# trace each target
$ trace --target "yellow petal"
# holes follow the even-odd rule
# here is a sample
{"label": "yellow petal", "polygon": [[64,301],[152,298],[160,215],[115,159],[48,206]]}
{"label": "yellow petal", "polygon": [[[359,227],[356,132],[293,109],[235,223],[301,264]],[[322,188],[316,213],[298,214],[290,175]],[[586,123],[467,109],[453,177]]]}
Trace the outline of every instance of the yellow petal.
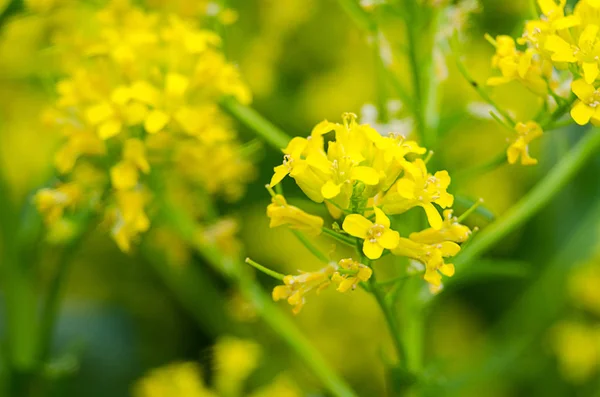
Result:
{"label": "yellow petal", "polygon": [[393,230],[387,229],[386,229],[381,236],[377,239],[379,244],[384,248],[389,249],[393,249],[397,247],[399,242],[400,237],[398,232]]}
{"label": "yellow petal", "polygon": [[598,77],[599,71],[598,64],[595,60],[594,62],[584,63],[582,65],[583,72],[586,83],[591,84],[593,84],[597,77]]}
{"label": "yellow petal", "polygon": [[443,221],[441,216],[437,210],[434,205],[429,203],[430,204],[423,204],[421,205],[422,207],[425,211],[430,225],[433,229],[437,230],[441,229],[442,225],[443,225]]}
{"label": "yellow petal", "polygon": [[580,125],[586,125],[590,120],[595,111],[592,108],[580,101],[577,101],[575,105],[571,110],[570,114],[575,122]]}
{"label": "yellow petal", "polygon": [[391,227],[390,226],[390,221],[389,219],[382,210],[377,207],[374,207],[374,211],[376,216],[376,224],[378,224],[384,226],[387,228]]}
{"label": "yellow petal", "polygon": [[594,95],[595,89],[593,85],[586,83],[584,79],[579,79],[572,82],[571,87],[573,93],[581,100],[585,101],[589,99]]}
{"label": "yellow petal", "polygon": [[269,187],[273,187],[279,183],[288,175],[289,171],[288,167],[285,165],[280,165],[276,167],[274,167],[274,174],[271,179]]}
{"label": "yellow petal", "polygon": [[89,123],[93,125],[96,125],[108,119],[114,115],[114,111],[112,107],[107,103],[101,103],[88,107],[85,112],[86,118]]}
{"label": "yellow petal", "polygon": [[351,179],[360,181],[368,185],[376,185],[379,181],[379,176],[376,170],[370,167],[362,166],[352,167],[351,174]]}
{"label": "yellow petal", "polygon": [[165,84],[165,90],[167,95],[171,97],[182,97],[187,89],[189,85],[189,80],[186,76],[176,73],[170,73],[166,75]]}
{"label": "yellow petal", "polygon": [[152,111],[148,115],[144,123],[144,128],[149,134],[153,134],[158,132],[162,130],[166,126],[170,119],[169,115],[164,112],[156,109]]}
{"label": "yellow petal", "polygon": [[333,131],[337,124],[329,122],[326,119],[318,124],[314,127],[311,133],[311,136],[321,136],[328,133],[328,132]]}
{"label": "yellow petal", "polygon": [[595,42],[597,37],[599,28],[598,26],[593,24],[590,24],[585,27],[579,38],[579,42],[578,42],[580,47],[585,47]]}
{"label": "yellow petal", "polygon": [[415,198],[415,189],[416,187],[415,182],[410,180],[406,178],[401,178],[396,184],[398,194],[402,197],[410,200]]}
{"label": "yellow petal", "polygon": [[138,81],[131,85],[131,94],[132,98],[138,101],[149,105],[156,106],[160,95],[158,90],[153,86],[149,83],[145,81]]}
{"label": "yellow petal", "polygon": [[114,120],[109,120],[101,124],[98,128],[98,135],[101,139],[105,140],[117,135],[121,132],[122,128],[122,124],[119,120],[113,119]]}
{"label": "yellow petal", "polygon": [[351,235],[355,237],[362,238],[366,238],[368,229],[373,226],[373,223],[364,217],[360,215],[356,214],[352,214],[347,216],[344,220],[342,227],[344,231]]}
{"label": "yellow petal", "polygon": [[455,268],[453,264],[443,264],[439,269],[440,272],[446,276],[451,277],[455,274]]}
{"label": "yellow petal", "polygon": [[133,165],[127,162],[122,162],[112,167],[110,171],[111,179],[112,184],[115,189],[122,190],[130,189],[136,186],[138,182],[138,173],[137,168]]}
{"label": "yellow petal", "polygon": [[363,247],[363,252],[369,259],[374,260],[380,258],[382,254],[384,249],[381,245],[376,242],[372,242],[369,240],[364,240]]}
{"label": "yellow petal", "polygon": [[336,197],[340,192],[342,184],[335,184],[333,181],[329,180],[322,186],[321,191],[321,193],[325,199],[330,199]]}

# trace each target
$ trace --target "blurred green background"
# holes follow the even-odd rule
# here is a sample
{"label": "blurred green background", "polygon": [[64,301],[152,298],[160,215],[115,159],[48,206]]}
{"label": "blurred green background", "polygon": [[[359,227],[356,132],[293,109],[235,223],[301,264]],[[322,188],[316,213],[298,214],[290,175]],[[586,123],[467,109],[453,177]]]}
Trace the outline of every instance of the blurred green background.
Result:
{"label": "blurred green background", "polygon": [[[599,328],[598,313],[579,302],[571,281],[580,267],[600,267],[598,240],[600,224],[600,160],[599,156],[548,205],[474,266],[484,270],[463,277],[458,273],[428,313],[426,355],[431,375],[442,374],[447,383],[428,392],[439,395],[476,396],[600,396],[600,357],[585,355],[592,347],[572,333],[572,339],[557,337],[561,324],[569,320]],[[252,374],[249,388],[267,383],[278,373],[287,373],[310,395],[325,395],[317,381],[258,318],[238,293],[184,246],[157,233],[146,236],[149,245],[169,246],[165,256],[148,258],[138,251],[124,255],[102,230],[98,230],[77,253],[54,343],[55,370],[63,373],[54,391],[57,396],[128,396],[134,382],[150,369],[175,361],[200,360],[208,375],[215,372],[212,345],[223,335],[238,335],[258,340],[263,351],[259,369]],[[347,110],[360,115],[364,105],[376,102],[375,68],[363,35],[334,0],[231,0],[228,5],[239,13],[238,22],[226,28],[227,55],[239,68],[254,94],[253,107],[289,134],[304,136],[322,119],[336,120]],[[38,117],[52,97],[52,89],[43,85],[44,73],[51,73],[52,66],[38,63],[49,31],[67,16],[30,5],[39,2],[0,1],[0,82],[0,167],[11,188],[11,200],[22,204],[31,199],[32,192],[52,175],[52,155],[59,138],[45,129]],[[384,394],[383,362],[389,343],[383,320],[372,298],[359,289],[349,296],[327,292],[312,301],[294,320],[328,360],[361,396]],[[438,167],[455,175],[504,152],[506,137],[501,126],[470,111],[481,102],[448,60],[449,78],[443,83],[441,138],[435,156]],[[282,273],[317,269],[319,265],[288,231],[269,229],[265,209],[270,199],[264,188],[282,155],[265,145],[256,156],[257,174],[243,201],[220,208],[224,213],[241,219],[241,237],[248,256]],[[504,165],[491,172],[454,180],[451,190],[468,208],[469,201],[482,197],[491,215],[499,216],[514,203],[559,160],[582,133],[575,127],[547,134],[532,150],[541,163],[533,168]],[[482,0],[481,11],[472,16],[467,30],[466,63],[479,82],[490,76],[489,61],[494,49],[482,38],[485,33],[518,35],[528,11],[528,1]],[[497,88],[492,92],[497,101],[526,118],[535,112],[535,98],[517,86]],[[165,266],[195,266],[202,269],[197,279],[158,277]],[[178,283],[195,282],[202,300],[192,305],[171,293]],[[51,246],[39,241],[39,259],[50,270],[57,255]],[[287,195],[308,206],[291,182],[285,186]],[[474,216],[468,225],[485,228],[491,217]],[[585,279],[590,290],[600,290],[599,277]],[[240,127],[242,141],[254,139],[252,132]],[[401,79],[406,80],[405,64],[394,64]],[[275,285],[272,280],[258,275],[267,290]],[[402,44],[403,37],[388,36],[392,46]],[[42,291],[49,277],[43,273],[38,283]],[[504,270],[491,275],[485,269],[493,266]],[[0,222],[7,218],[0,207]],[[0,333],[7,327],[0,321]]]}

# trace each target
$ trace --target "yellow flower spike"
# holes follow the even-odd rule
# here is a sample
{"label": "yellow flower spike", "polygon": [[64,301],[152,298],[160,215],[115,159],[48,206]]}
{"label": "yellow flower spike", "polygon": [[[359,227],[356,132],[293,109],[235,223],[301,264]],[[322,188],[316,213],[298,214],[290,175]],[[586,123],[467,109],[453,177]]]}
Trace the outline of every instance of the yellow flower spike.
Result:
{"label": "yellow flower spike", "polygon": [[600,123],[600,91],[592,85],[587,83],[584,79],[579,79],[572,82],[571,89],[578,99],[571,110],[570,114],[575,122],[580,125],[584,125],[590,122],[590,120],[594,123]]}
{"label": "yellow flower spike", "polygon": [[111,232],[113,238],[119,247],[124,252],[129,252],[131,248],[131,241],[141,233],[146,232],[150,226],[150,222],[145,212],[144,208],[148,199],[145,192],[137,190],[124,190],[115,192],[116,203],[115,220]]}
{"label": "yellow flower spike", "polygon": [[344,220],[342,227],[344,231],[353,236],[363,239],[363,252],[369,259],[374,260],[380,258],[384,249],[392,249],[396,247],[400,238],[399,233],[390,229],[390,220],[381,209],[374,207],[376,217],[375,224],[362,215],[354,214],[348,215]]}
{"label": "yellow flower spike", "polygon": [[343,259],[338,262],[339,267],[347,271],[352,272],[351,274],[346,273],[342,274],[338,271],[332,275],[331,280],[338,286],[336,290],[339,292],[346,292],[351,289],[353,290],[357,287],[359,282],[365,282],[369,280],[373,273],[372,269],[350,258],[346,259]]}
{"label": "yellow flower spike", "polygon": [[272,228],[283,225],[286,225],[292,229],[298,230],[314,236],[319,235],[322,231],[324,222],[322,218],[317,216],[311,215],[297,207],[288,204],[282,195],[275,195],[272,199],[272,203],[267,206],[267,215],[270,219],[270,227]]}
{"label": "yellow flower spike", "polygon": [[306,302],[305,295],[314,289],[317,293],[331,284],[331,279],[337,268],[336,264],[331,264],[315,272],[302,273],[296,276],[288,275],[283,278],[284,285],[277,286],[273,289],[272,296],[273,300],[277,301],[285,299],[290,305],[294,306],[293,313],[298,314]]}
{"label": "yellow flower spike", "polygon": [[530,156],[528,150],[528,145],[535,139],[543,135],[543,131],[540,125],[532,120],[526,123],[519,122],[515,127],[517,133],[517,137],[509,147],[507,150],[507,159],[510,164],[515,164],[520,157],[522,165],[535,165],[538,161]]}
{"label": "yellow flower spike", "polygon": [[443,212],[444,217],[443,226],[439,229],[429,228],[421,231],[412,233],[409,235],[409,239],[416,242],[426,244],[437,244],[445,241],[449,241],[457,243],[462,243],[468,240],[472,232],[467,226],[460,224],[457,218],[453,216],[453,211],[449,209]]}

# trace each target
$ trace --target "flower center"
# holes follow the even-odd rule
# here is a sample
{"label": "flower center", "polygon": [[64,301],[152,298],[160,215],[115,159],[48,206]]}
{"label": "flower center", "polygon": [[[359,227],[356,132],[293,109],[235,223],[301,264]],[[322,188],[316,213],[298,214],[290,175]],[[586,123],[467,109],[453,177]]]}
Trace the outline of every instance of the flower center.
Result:
{"label": "flower center", "polygon": [[385,226],[379,224],[375,224],[368,230],[367,234],[367,238],[370,242],[374,243],[378,241],[376,240],[381,237],[383,234],[385,230]]}

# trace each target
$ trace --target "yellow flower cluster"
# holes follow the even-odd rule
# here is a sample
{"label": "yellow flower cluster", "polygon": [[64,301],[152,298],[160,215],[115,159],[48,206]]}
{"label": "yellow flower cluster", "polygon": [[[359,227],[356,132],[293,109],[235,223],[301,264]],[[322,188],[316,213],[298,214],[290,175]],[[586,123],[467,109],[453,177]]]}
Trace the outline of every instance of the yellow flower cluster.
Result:
{"label": "yellow flower cluster", "polygon": [[[157,188],[174,185],[191,195],[195,193],[235,200],[243,194],[246,182],[252,177],[253,167],[243,155],[230,119],[219,109],[218,102],[223,96],[231,96],[245,104],[251,100],[249,91],[241,80],[236,67],[227,61],[219,49],[220,39],[214,32],[200,28],[195,21],[183,19],[175,15],[145,11],[124,0],[115,0],[97,13],[86,28],[71,37],[57,35],[56,46],[61,53],[68,76],[57,83],[58,97],[54,108],[45,115],[45,119],[64,134],[64,143],[56,153],[55,164],[62,182],[56,188],[42,190],[38,197],[39,206],[50,224],[78,201],[89,200],[91,195],[84,193],[92,188],[105,201],[113,238],[124,252],[130,249],[131,241],[151,226],[147,212]],[[78,183],[72,176],[76,169],[85,165],[109,175],[109,179],[81,191],[76,200],[73,191]]]}
{"label": "yellow flower cluster", "polygon": [[235,397],[247,396],[256,397],[272,397],[287,396],[294,397],[302,395],[297,386],[285,375],[280,375],[270,383],[250,393],[245,390],[245,383],[249,376],[257,369],[262,351],[259,345],[253,341],[231,337],[223,337],[215,343],[213,361],[214,369],[212,386],[206,385],[201,367],[196,362],[176,362],[153,370],[136,382],[133,392],[134,397],[214,397],[218,396]]}
{"label": "yellow flower cluster", "polygon": [[[491,63],[500,71],[501,76],[488,79],[488,85],[497,85],[516,80],[538,95],[546,96],[559,85],[555,77],[565,70],[572,79],[572,92],[578,98],[571,110],[571,116],[576,123],[584,125],[590,122],[597,124],[600,120],[600,114],[597,109],[600,97],[597,90],[600,73],[600,3],[596,0],[581,0],[576,4],[571,13],[567,13],[566,0],[536,0],[541,14],[539,19],[527,22],[522,37],[517,40],[518,44],[526,46],[523,51],[519,50],[514,39],[508,36],[498,36],[493,42],[496,47],[496,54]],[[555,75],[554,70],[560,72]]]}
{"label": "yellow flower cluster", "polygon": [[[299,311],[304,303],[304,295],[311,290],[320,291],[334,281],[341,292],[355,288],[359,282],[369,280],[372,273],[369,261],[380,259],[386,250],[395,255],[417,260],[425,265],[424,279],[436,290],[441,286],[441,274],[451,277],[454,273],[454,265],[445,263],[445,259],[456,255],[461,250],[458,244],[466,241],[471,232],[467,227],[458,223],[451,210],[445,210],[443,219],[437,207],[444,209],[453,206],[454,197],[447,191],[451,179],[445,170],[431,174],[427,169],[426,161],[418,156],[425,154],[426,149],[398,134],[383,136],[367,124],[359,125],[354,114],[346,113],[341,124],[324,121],[316,126],[308,138],[294,137],[284,151],[283,164],[276,167],[269,187],[275,186],[289,175],[310,199],[319,203],[324,202],[331,215],[342,222],[342,231],[326,229],[322,218],[307,213],[296,207],[288,205],[282,195],[275,195],[266,212],[271,220],[271,227],[283,225],[315,235],[325,231],[352,245],[360,247],[362,260],[347,259],[316,272],[284,277],[284,284],[275,288],[272,295],[275,300],[285,299]],[[423,208],[430,227],[404,238],[393,228],[390,216],[402,214],[416,207]],[[325,137],[330,133],[334,136],[325,149]]]}
{"label": "yellow flower cluster", "polygon": [[295,276],[287,275],[283,278],[284,285],[280,285],[275,287],[272,293],[272,298],[276,301],[285,299],[290,305],[294,306],[293,313],[298,314],[303,307],[306,301],[305,295],[314,290],[318,294],[332,283],[337,284],[337,292],[345,292],[356,289],[359,283],[368,281],[371,277],[373,273],[371,268],[350,258],[340,260],[337,264],[331,263],[325,267],[315,272],[305,272]]}

